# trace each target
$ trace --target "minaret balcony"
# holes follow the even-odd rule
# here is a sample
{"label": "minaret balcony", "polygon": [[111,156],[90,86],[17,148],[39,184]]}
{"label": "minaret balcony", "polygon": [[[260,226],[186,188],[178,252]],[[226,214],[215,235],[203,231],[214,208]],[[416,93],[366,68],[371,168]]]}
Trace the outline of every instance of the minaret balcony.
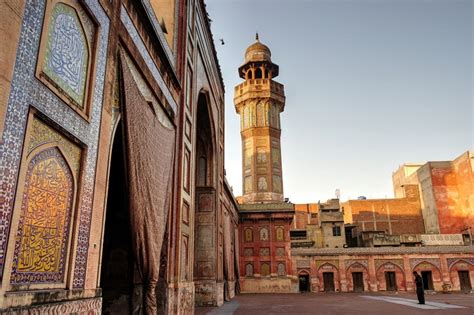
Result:
{"label": "minaret balcony", "polygon": [[249,79],[236,86],[234,90],[235,94],[234,99],[234,103],[237,105],[243,101],[253,98],[271,98],[275,101],[284,104],[285,100],[284,90],[284,86],[277,82],[270,79]]}

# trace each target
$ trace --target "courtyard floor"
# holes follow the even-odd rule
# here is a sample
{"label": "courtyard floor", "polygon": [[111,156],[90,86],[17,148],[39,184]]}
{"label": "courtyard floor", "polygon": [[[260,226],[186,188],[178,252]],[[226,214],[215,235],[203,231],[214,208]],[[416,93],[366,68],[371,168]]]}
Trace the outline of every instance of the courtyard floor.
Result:
{"label": "courtyard floor", "polygon": [[474,315],[474,294],[453,293],[449,294],[425,294],[426,305],[419,305],[415,294],[410,293],[386,294],[365,293],[361,293],[318,293],[290,294],[246,294],[238,295],[231,301],[218,308],[214,307],[196,307],[195,314],[202,315],[206,314],[210,315],[253,314],[259,315],[268,314],[348,314],[380,315],[399,314],[405,315],[420,314],[430,315],[445,314],[457,314]]}

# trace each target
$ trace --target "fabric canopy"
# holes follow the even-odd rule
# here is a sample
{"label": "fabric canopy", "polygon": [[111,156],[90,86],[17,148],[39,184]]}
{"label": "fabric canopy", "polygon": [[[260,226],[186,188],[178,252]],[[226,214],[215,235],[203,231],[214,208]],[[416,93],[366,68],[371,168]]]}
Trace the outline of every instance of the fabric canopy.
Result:
{"label": "fabric canopy", "polygon": [[144,306],[146,314],[157,314],[157,305],[155,289],[159,278],[160,256],[166,224],[170,200],[175,138],[175,130],[165,127],[160,121],[152,104],[145,99],[140,90],[124,55],[122,53],[121,60],[123,75],[124,104],[123,108],[124,116],[125,135],[127,151],[127,162],[129,185],[130,214],[133,248],[136,267],[141,278],[144,290]]}

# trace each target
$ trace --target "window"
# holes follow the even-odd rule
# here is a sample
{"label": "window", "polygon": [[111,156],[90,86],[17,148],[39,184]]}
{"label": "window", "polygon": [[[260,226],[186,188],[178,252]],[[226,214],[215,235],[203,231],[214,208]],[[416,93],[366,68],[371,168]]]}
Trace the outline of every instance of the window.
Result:
{"label": "window", "polygon": [[341,236],[341,228],[338,226],[334,226],[333,229],[333,236]]}
{"label": "window", "polygon": [[306,239],[307,237],[307,235],[306,230],[293,230],[291,231],[290,232],[290,239],[293,240],[299,240]]}

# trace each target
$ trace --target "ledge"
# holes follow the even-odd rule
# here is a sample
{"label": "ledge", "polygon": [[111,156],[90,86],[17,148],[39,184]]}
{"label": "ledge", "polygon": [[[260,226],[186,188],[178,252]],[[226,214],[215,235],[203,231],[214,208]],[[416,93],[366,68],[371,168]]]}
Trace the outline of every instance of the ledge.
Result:
{"label": "ledge", "polygon": [[474,246],[431,246],[429,247],[382,247],[378,248],[370,247],[344,248],[322,248],[300,249],[291,249],[291,256],[320,256],[343,255],[359,255],[382,254],[447,254],[451,253],[462,254],[474,254]]}

